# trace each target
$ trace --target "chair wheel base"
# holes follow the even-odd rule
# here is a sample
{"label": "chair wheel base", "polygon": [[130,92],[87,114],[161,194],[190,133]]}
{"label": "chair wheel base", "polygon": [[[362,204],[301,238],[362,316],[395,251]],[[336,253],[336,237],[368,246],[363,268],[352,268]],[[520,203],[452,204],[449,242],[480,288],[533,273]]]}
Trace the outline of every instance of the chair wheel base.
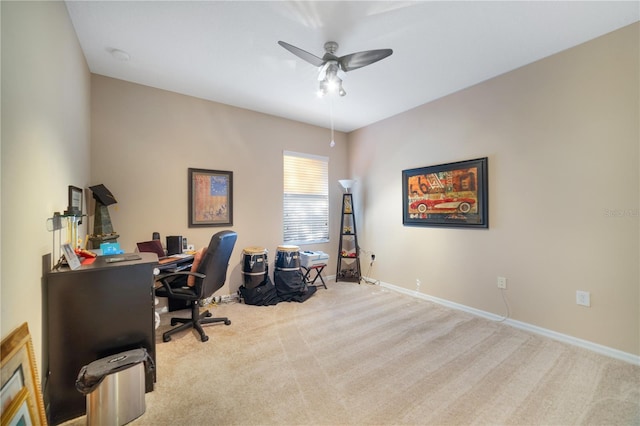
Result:
{"label": "chair wheel base", "polygon": [[195,329],[198,333],[202,342],[206,342],[210,339],[205,333],[202,326],[206,324],[223,323],[227,326],[231,324],[231,320],[225,317],[213,318],[207,318],[214,316],[208,311],[198,314],[197,306],[192,312],[192,319],[176,317],[170,319],[171,326],[175,326],[177,324],[181,324],[181,325],[165,332],[163,335],[163,342],[167,342],[171,341],[171,335],[178,332],[189,329]]}

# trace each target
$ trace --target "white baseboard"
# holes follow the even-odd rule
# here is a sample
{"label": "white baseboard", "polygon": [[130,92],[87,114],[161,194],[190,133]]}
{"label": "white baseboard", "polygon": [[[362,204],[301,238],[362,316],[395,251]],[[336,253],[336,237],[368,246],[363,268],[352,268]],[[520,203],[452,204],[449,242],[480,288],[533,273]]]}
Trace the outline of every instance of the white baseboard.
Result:
{"label": "white baseboard", "polygon": [[564,334],[523,322],[507,318],[488,312],[415,291],[410,290],[387,283],[379,282],[379,286],[404,294],[436,303],[454,309],[463,311],[495,321],[501,321],[505,324],[541,335],[604,355],[636,365],[640,365],[640,356],[625,352],[592,342]]}

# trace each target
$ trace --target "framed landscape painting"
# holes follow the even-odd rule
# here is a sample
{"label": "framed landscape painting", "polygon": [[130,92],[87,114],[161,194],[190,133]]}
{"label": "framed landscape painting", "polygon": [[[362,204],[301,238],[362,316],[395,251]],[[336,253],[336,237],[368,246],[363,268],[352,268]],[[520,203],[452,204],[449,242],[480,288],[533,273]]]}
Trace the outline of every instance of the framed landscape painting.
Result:
{"label": "framed landscape painting", "polygon": [[488,159],[485,157],[477,159],[406,170],[402,171],[403,221],[404,226],[449,227],[482,228],[488,228]]}
{"label": "framed landscape painting", "polygon": [[229,226],[233,224],[233,173],[230,171],[222,171],[188,168],[189,180],[189,227],[225,226]]}

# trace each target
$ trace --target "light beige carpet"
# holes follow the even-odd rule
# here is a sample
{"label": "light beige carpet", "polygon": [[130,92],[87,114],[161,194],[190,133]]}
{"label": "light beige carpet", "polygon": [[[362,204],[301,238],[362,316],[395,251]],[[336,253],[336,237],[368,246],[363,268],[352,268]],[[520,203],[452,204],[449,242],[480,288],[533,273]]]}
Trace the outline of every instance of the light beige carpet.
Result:
{"label": "light beige carpet", "polygon": [[[367,284],[328,282],[329,290],[319,288],[315,295],[303,303],[281,303],[275,306],[259,307],[235,303],[212,307],[215,316],[228,316],[232,322],[231,326],[213,325],[204,328],[211,339],[203,344],[192,330],[175,336],[170,343],[162,343],[161,333],[167,329],[169,314],[162,314],[162,323],[157,332],[157,381],[155,391],[146,395],[146,412],[131,425],[499,425],[640,425],[640,367],[616,360],[505,325]],[[84,424],[84,417],[66,423],[70,425]]]}

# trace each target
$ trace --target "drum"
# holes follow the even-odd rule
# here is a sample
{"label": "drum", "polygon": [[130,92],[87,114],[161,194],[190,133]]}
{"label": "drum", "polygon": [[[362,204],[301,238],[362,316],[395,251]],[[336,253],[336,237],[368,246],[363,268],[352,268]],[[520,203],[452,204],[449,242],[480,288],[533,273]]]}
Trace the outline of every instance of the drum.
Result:
{"label": "drum", "polygon": [[248,247],[243,250],[242,270],[244,286],[250,289],[257,287],[265,281],[268,275],[268,271],[267,250],[262,247],[257,247]]}
{"label": "drum", "polygon": [[275,266],[277,270],[281,270],[285,271],[292,270],[300,270],[300,262],[299,247],[292,245],[283,245],[277,247]]}

